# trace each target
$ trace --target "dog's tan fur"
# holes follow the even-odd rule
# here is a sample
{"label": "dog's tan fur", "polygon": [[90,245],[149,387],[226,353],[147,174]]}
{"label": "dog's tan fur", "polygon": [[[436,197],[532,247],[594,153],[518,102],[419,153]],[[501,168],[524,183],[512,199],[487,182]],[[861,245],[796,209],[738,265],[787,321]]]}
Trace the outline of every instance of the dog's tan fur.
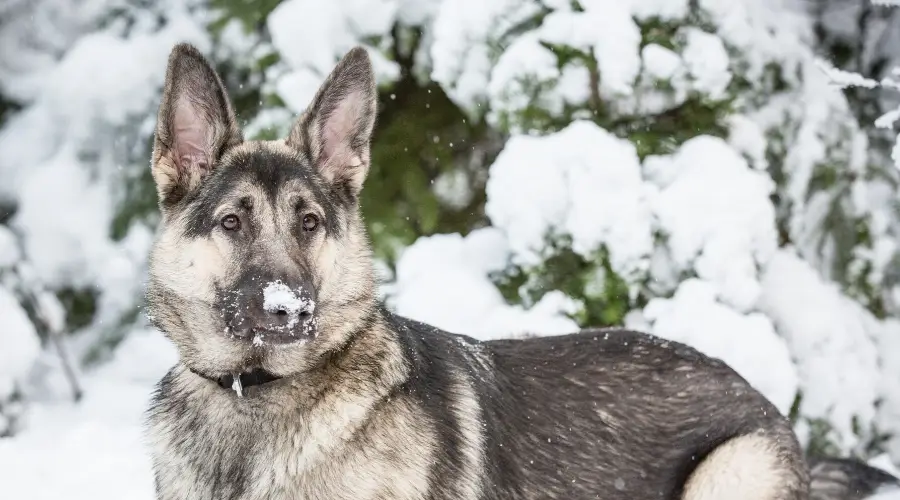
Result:
{"label": "dog's tan fur", "polygon": [[762,435],[744,435],[732,439],[714,449],[710,455],[704,459],[688,480],[683,496],[684,500],[777,500],[783,496],[784,485],[796,481],[796,477],[785,473],[781,459],[778,443],[770,437]]}

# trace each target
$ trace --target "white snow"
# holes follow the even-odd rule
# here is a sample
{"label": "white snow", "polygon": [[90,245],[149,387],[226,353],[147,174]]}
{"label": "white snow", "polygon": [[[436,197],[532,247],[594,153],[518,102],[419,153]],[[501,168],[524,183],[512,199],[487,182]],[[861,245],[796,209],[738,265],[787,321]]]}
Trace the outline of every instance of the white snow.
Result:
{"label": "white snow", "polygon": [[[281,281],[274,281],[267,284],[262,290],[264,302],[263,307],[266,311],[271,313],[283,311],[289,316],[289,321],[282,327],[289,330],[295,327],[300,320],[301,313],[307,313],[312,314],[315,308],[315,301],[305,295],[302,289],[293,289]],[[306,333],[313,332],[312,327],[309,322],[303,325]],[[254,344],[261,344],[264,340],[262,336],[258,336],[253,339]]]}
{"label": "white snow", "polygon": [[796,361],[804,392],[801,410],[804,415],[828,418],[847,446],[852,438],[852,421],[854,416],[867,423],[873,419],[879,392],[877,382],[881,377],[879,354],[871,339],[882,332],[883,326],[860,306],[842,295],[834,285],[824,282],[808,264],[789,251],[779,250],[766,266],[762,284],[764,291],[759,307],[772,321],[793,352],[801,354]]}
{"label": "white snow", "polygon": [[442,204],[456,210],[461,210],[469,204],[475,194],[471,187],[473,182],[469,173],[466,170],[460,169],[450,171],[441,173],[433,182],[432,189],[435,195]]}
{"label": "white snow", "polygon": [[900,487],[887,487],[878,490],[872,495],[865,498],[864,500],[900,500]]}
{"label": "white snow", "polygon": [[16,237],[10,230],[3,226],[0,226],[0,269],[12,267],[21,258]]}
{"label": "white snow", "polygon": [[[20,204],[14,222],[17,227],[25,231],[24,244],[25,253],[43,281],[55,285],[70,282],[85,284],[91,281],[96,270],[93,265],[99,255],[109,254],[113,251],[107,238],[109,223],[113,215],[113,201],[108,185],[92,182],[91,173],[79,167],[71,152],[64,152],[60,156],[34,168],[20,186],[18,193]],[[66,252],[60,252],[59,248],[67,248]]]}
{"label": "white snow", "polygon": [[5,494],[38,500],[79,497],[101,500],[151,500],[155,498],[147,444],[143,433],[145,414],[153,387],[176,360],[174,349],[157,331],[134,331],[120,347],[113,361],[95,370],[83,379],[84,399],[78,404],[71,403],[65,389],[59,389],[53,398],[35,403],[29,406],[24,430],[13,439],[0,439],[0,467],[4,471],[3,486]]}
{"label": "white snow", "polygon": [[397,3],[391,0],[342,0],[324,3],[313,0],[285,0],[266,18],[273,45],[292,69],[308,68],[323,78],[329,74],[340,57],[359,43],[359,38],[388,34],[396,14]]}
{"label": "white snow", "polygon": [[872,89],[878,86],[880,82],[864,77],[857,73],[844,71],[834,67],[826,61],[820,59],[816,61],[817,66],[823,71],[831,82],[840,88],[856,87],[860,87]]}
{"label": "white snow", "polygon": [[518,136],[511,138],[492,166],[486,189],[488,199],[485,210],[493,225],[505,232],[516,261],[529,265],[539,259],[545,236],[552,230],[573,236],[573,250],[587,256],[603,245],[608,247],[614,270],[624,276],[631,276],[646,269],[653,244],[650,222],[651,214],[649,200],[652,190],[642,182],[640,166],[634,145],[616,137],[590,122],[577,121],[558,133],[542,137]]}
{"label": "white snow", "polygon": [[658,80],[667,81],[676,77],[682,68],[684,63],[679,55],[671,50],[655,43],[651,43],[646,45],[642,50],[641,56],[647,74]]}
{"label": "white snow", "polygon": [[686,45],[682,53],[682,57],[693,80],[693,86],[695,90],[707,95],[712,99],[719,99],[725,97],[725,92],[731,80],[730,61],[722,40],[719,36],[705,32],[696,28],[683,29],[683,35],[686,39]]}
{"label": "white snow", "polygon": [[[396,19],[399,5],[396,0],[336,0],[325,2],[318,0],[285,0],[279,4],[267,18],[267,24],[274,47],[285,63],[284,73],[275,82],[277,93],[295,113],[302,112],[311,101],[317,89],[332,70],[336,62],[353,47],[361,44],[360,39],[389,35],[393,23]],[[382,53],[365,44],[371,57],[377,80],[381,82],[395,80],[399,75],[399,69],[396,63],[387,59]]]}
{"label": "white snow", "polygon": [[[542,102],[532,102],[532,89],[553,84],[560,76],[555,55],[541,45],[541,41],[535,33],[529,33],[516,39],[500,57],[492,69],[487,90],[487,97],[492,104],[490,120],[494,123],[499,123],[499,117],[535,105],[553,112],[561,111],[563,103],[562,99],[550,97]],[[514,131],[517,126],[513,124]]]}
{"label": "white snow", "polygon": [[26,313],[14,295],[2,285],[0,285],[0,332],[0,343],[2,347],[0,351],[0,402],[13,391],[15,383],[22,380],[37,358],[40,351],[40,343],[35,329]]}
{"label": "white snow", "polygon": [[398,0],[397,15],[398,20],[409,26],[418,26],[426,23],[433,18],[443,0]]}
{"label": "white snow", "polygon": [[619,2],[588,2],[584,5],[584,12],[555,11],[547,16],[538,32],[541,39],[554,44],[563,44],[588,52],[592,50],[597,60],[598,68],[601,74],[601,88],[609,95],[631,95],[632,85],[640,71],[641,63],[639,55],[640,31],[626,5]]}
{"label": "white snow", "polygon": [[35,295],[36,303],[36,314],[39,316],[50,332],[58,333],[64,331],[65,326],[66,312],[65,308],[57,296],[46,290]]}
{"label": "white snow", "polygon": [[[878,417],[877,422],[884,429],[895,429],[900,418],[900,398],[893,396],[900,393],[900,379],[897,375],[900,371],[900,321],[893,319],[884,321],[884,330],[877,339],[875,345],[880,357],[880,365],[882,376],[877,388],[879,394],[885,395]],[[888,458],[900,456],[900,440],[894,440],[887,444]]]}
{"label": "white snow", "polygon": [[720,299],[741,311],[749,311],[758,299],[760,292],[756,267],[771,255],[777,244],[774,223],[774,210],[768,197],[775,187],[769,177],[748,167],[744,159],[721,139],[701,136],[686,142],[672,158],[649,158],[645,163],[648,176],[661,188],[653,206],[660,229],[666,237],[674,264],[678,270],[695,269],[698,276],[715,284]]}
{"label": "white snow", "polygon": [[322,75],[306,68],[302,68],[297,70],[289,72],[282,76],[275,84],[277,93],[284,101],[289,109],[295,113],[300,113],[306,110],[306,109],[312,101],[318,89],[324,81],[326,75]]}
{"label": "white snow", "polygon": [[877,119],[874,123],[876,127],[881,128],[885,128],[889,129],[893,128],[894,123],[900,120],[900,108],[897,108],[886,113]]}
{"label": "white snow", "polygon": [[295,314],[301,311],[306,303],[300,296],[299,292],[292,289],[280,281],[269,282],[263,289],[264,303],[264,309],[269,312],[274,312],[282,310],[290,314]]}
{"label": "white snow", "polygon": [[891,158],[893,161],[895,166],[900,170],[900,134],[898,134],[896,141],[891,153]]}
{"label": "white snow", "polygon": [[785,340],[777,334],[769,318],[760,313],[742,314],[718,302],[716,298],[716,287],[697,278],[682,282],[672,299],[652,299],[644,309],[643,315],[650,327],[650,332],[667,339],[688,344],[706,354],[723,360],[747,379],[750,384],[765,394],[784,415],[789,411],[798,387],[798,375]]}
{"label": "white snow", "polygon": [[767,142],[764,132],[759,125],[749,117],[742,115],[733,115],[728,118],[729,131],[728,142],[730,146],[747,157],[752,167],[758,170],[764,170],[767,166],[766,154]]}
{"label": "white snow", "polygon": [[561,334],[576,331],[577,325],[564,314],[573,311],[574,305],[560,293],[549,293],[531,309],[508,305],[488,277],[489,273],[503,269],[509,257],[504,235],[495,228],[474,230],[465,237],[455,234],[437,235],[420,239],[404,251],[397,266],[396,281],[389,286],[388,303],[400,314],[409,315],[443,329],[463,333],[484,339],[529,334]]}
{"label": "white snow", "polygon": [[725,2],[720,0],[700,0],[699,4],[715,26],[718,35],[730,46],[741,51],[743,59],[747,66],[746,73],[751,82],[756,80],[763,72],[768,63],[773,62],[791,65],[800,60],[811,61],[813,56],[809,49],[812,36],[812,28],[804,3],[791,0],[737,0]]}
{"label": "white snow", "polygon": [[871,466],[884,471],[897,477],[900,477],[900,469],[891,460],[890,456],[887,453],[883,453],[868,460],[867,464]]}
{"label": "white snow", "polygon": [[433,22],[433,42],[430,51],[433,66],[430,78],[440,84],[454,101],[471,112],[484,100],[493,64],[488,44],[496,41],[505,29],[537,13],[539,6],[535,3],[523,0],[457,0],[441,2]]}

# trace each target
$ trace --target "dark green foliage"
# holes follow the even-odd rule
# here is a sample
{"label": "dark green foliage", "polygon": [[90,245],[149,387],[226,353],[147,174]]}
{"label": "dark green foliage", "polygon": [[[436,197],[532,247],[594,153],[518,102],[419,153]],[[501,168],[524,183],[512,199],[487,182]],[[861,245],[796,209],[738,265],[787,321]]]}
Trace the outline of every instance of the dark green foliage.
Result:
{"label": "dark green foliage", "polygon": [[[866,461],[885,452],[885,446],[892,436],[877,429],[874,424],[870,424],[869,428],[863,428],[856,416],[851,419],[851,430],[856,440],[856,444],[849,454],[852,458]],[[805,419],[810,428],[809,441],[805,451],[808,457],[837,457],[845,455],[834,442],[834,427],[826,420],[821,418]]]}
{"label": "dark green foliage", "polygon": [[684,44],[679,35],[679,30],[686,26],[697,28],[709,33],[716,33],[716,27],[705,13],[697,6],[691,6],[686,19],[675,20],[653,17],[637,21],[641,34],[641,48],[654,43],[677,52],[683,48]]}
{"label": "dark green foliage", "polygon": [[[728,132],[725,120],[734,110],[734,99],[713,100],[696,93],[689,96],[683,103],[655,115],[625,115],[613,116],[609,111],[609,106],[599,97],[599,86],[602,78],[593,55],[569,47],[543,44],[556,55],[559,69],[571,64],[587,67],[590,77],[589,101],[576,108],[566,106],[561,113],[552,114],[540,106],[540,97],[555,85],[556,81],[532,81],[525,79],[520,82],[531,104],[510,115],[506,114],[500,116],[498,127],[507,131],[515,127],[547,133],[559,131],[569,125],[578,111],[589,110],[595,123],[619,137],[628,139],[635,144],[640,159],[649,155],[673,153],[684,142],[700,135],[709,135],[725,138]],[[666,82],[656,82],[657,90],[671,90]]]}
{"label": "dark green foliage", "polygon": [[684,142],[701,135],[708,135],[725,138],[729,132],[723,122],[730,113],[732,105],[730,101],[713,101],[694,94],[682,104],[657,115],[625,117],[615,120],[606,127],[618,136],[627,138],[635,144],[639,157],[642,159],[649,155],[673,153]]}
{"label": "dark green foliage", "polygon": [[868,217],[855,214],[851,202],[851,191],[855,183],[861,181],[857,173],[849,169],[849,159],[839,151],[828,151],[829,162],[820,164],[815,167],[807,188],[806,196],[807,202],[814,196],[825,196],[827,200],[826,212],[822,222],[823,231],[818,237],[816,249],[821,256],[827,248],[832,257],[829,270],[830,276],[840,284],[847,294],[859,302],[877,317],[883,319],[886,315],[885,305],[880,291],[872,283],[870,279],[873,268],[871,261],[860,261],[858,254],[860,248],[871,249],[874,244],[869,228],[870,221]]}
{"label": "dark green foliage", "polygon": [[420,84],[407,74],[393,87],[381,92],[379,121],[373,138],[372,165],[362,196],[362,209],[368,223],[377,254],[391,261],[396,244],[410,244],[419,236],[443,232],[467,232],[483,218],[484,195],[483,182],[472,182],[473,198],[465,208],[455,209],[442,206],[432,190],[432,184],[440,174],[460,166],[488,135],[484,124],[472,124],[434,82]]}
{"label": "dark green foliage", "polygon": [[[588,259],[572,251],[571,238],[567,236],[547,238],[546,253],[542,262],[534,267],[524,268],[513,265],[505,271],[492,277],[507,302],[529,306],[538,302],[549,291],[558,290],[581,302],[583,307],[571,317],[582,327],[622,325],[627,311],[645,304],[645,298],[630,299],[628,284],[611,269],[607,250],[603,247]],[[600,286],[596,286],[599,278]]]}
{"label": "dark green foliage", "polygon": [[642,48],[648,45],[656,44],[676,52],[679,47],[677,43],[677,31],[684,26],[684,23],[665,20],[658,18],[652,18],[639,23],[641,34],[641,46]]}
{"label": "dark green foliage", "polygon": [[[874,423],[870,423],[869,428],[864,428],[858,419],[855,415],[852,420],[852,426],[854,435],[860,440],[855,454],[860,458],[864,460],[880,455],[886,452],[888,442],[893,439],[893,434],[881,431]],[[876,402],[876,408],[882,404],[880,400]]]}
{"label": "dark green foliage", "polygon": [[795,396],[790,409],[787,416],[792,425],[796,425],[800,418],[800,405],[802,401],[802,391],[798,390]]}
{"label": "dark green foliage", "polygon": [[99,291],[90,288],[84,289],[65,288],[56,292],[57,297],[67,312],[66,321],[66,331],[71,332],[87,326],[91,324],[96,313],[97,301],[99,295]]}
{"label": "dark green foliage", "polygon": [[21,105],[15,101],[11,100],[0,91],[0,126],[4,125],[7,119],[21,109]]}
{"label": "dark green foliage", "polygon": [[[732,47],[726,47],[732,61],[732,80],[729,85],[728,94],[739,97],[742,108],[754,109],[764,105],[771,100],[774,95],[791,90],[791,84],[787,81],[786,68],[771,62],[765,65],[760,76],[748,76],[749,68],[741,53]],[[792,81],[801,81],[800,68],[798,67]]]}
{"label": "dark green foliage", "polygon": [[14,215],[17,209],[16,205],[10,201],[0,199],[0,224],[7,224]]}
{"label": "dark green foliage", "polygon": [[[372,166],[362,194],[361,205],[371,234],[376,255],[392,263],[399,245],[408,245],[420,236],[446,232],[459,232],[463,234],[486,223],[483,208],[485,199],[484,184],[486,169],[499,150],[500,141],[496,133],[489,130],[484,121],[472,121],[449,99],[439,85],[430,81],[420,81],[414,73],[412,55],[417,49],[422,34],[413,28],[406,32],[406,48],[395,47],[392,57],[401,67],[401,78],[391,86],[379,90],[379,114],[372,145]],[[465,207],[449,207],[441,204],[431,188],[440,174],[463,168],[471,182],[472,197]],[[394,28],[394,39],[400,39],[400,26]]]}
{"label": "dark green foliage", "polygon": [[[836,457],[845,456],[834,440],[839,437],[835,435],[834,426],[823,418],[809,418],[800,416],[800,410],[803,397],[802,391],[798,391],[788,415],[789,419],[795,427],[802,421],[808,426],[809,432],[805,453],[809,457]],[[873,423],[867,428],[863,427],[855,415],[851,420],[851,431],[856,439],[857,444],[849,453],[852,457],[865,461],[885,452],[885,446],[892,436],[879,430]],[[880,405],[880,401],[876,403],[876,407]]]}
{"label": "dark green foliage", "polygon": [[157,213],[157,196],[150,169],[137,167],[128,170],[123,179],[122,185],[125,193],[121,204],[116,212],[112,222],[111,237],[117,241],[125,237],[133,222],[138,220],[149,221],[155,225],[155,221]]}
{"label": "dark green foliage", "polygon": [[282,0],[209,0],[210,6],[216,9],[220,9],[224,15],[211,26],[213,30],[220,28],[231,19],[236,19],[240,21],[248,31],[255,31],[263,27],[269,14],[280,4]]}
{"label": "dark green foliage", "polygon": [[558,115],[552,114],[540,105],[542,96],[556,85],[556,81],[542,81],[529,77],[525,77],[519,80],[522,90],[528,97],[529,105],[511,112],[498,113],[496,126],[505,132],[509,132],[513,130],[521,130],[531,132],[549,133],[561,130],[572,121],[571,114],[573,110],[568,108]]}
{"label": "dark green foliage", "polygon": [[825,419],[818,418],[814,419],[806,419],[809,429],[809,436],[807,445],[805,451],[808,457],[821,457],[825,456],[832,457],[841,456],[840,450],[836,444],[832,441],[831,436],[833,432],[833,426]]}

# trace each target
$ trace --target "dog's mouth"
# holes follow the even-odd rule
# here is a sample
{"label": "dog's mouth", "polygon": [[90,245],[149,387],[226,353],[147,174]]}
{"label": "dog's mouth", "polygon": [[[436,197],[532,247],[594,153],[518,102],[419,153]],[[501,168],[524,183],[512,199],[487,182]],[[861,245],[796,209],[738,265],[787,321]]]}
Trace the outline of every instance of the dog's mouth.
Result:
{"label": "dog's mouth", "polygon": [[251,325],[243,318],[231,320],[226,326],[225,331],[226,336],[236,341],[250,343],[253,347],[262,348],[266,346],[295,344],[309,341],[317,337],[317,317],[302,317],[301,320],[288,322],[282,325],[266,323]]}
{"label": "dog's mouth", "polygon": [[267,345],[282,345],[299,343],[308,341],[312,339],[317,335],[313,325],[313,328],[295,329],[285,329],[277,328],[257,327],[249,329],[246,333],[236,335],[236,337],[243,341],[248,341],[258,348]]}

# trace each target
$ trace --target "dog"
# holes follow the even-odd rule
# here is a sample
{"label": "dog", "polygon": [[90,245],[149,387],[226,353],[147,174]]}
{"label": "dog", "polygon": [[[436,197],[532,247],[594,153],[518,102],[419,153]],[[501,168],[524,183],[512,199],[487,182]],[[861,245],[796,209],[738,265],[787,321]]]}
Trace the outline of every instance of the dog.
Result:
{"label": "dog", "polygon": [[359,196],[369,169],[371,136],[377,113],[376,86],[369,55],[357,46],[341,59],[283,141],[244,141],[223,81],[197,48],[181,43],[170,54],[155,135],[151,166],[162,220],[151,252],[146,294],[149,320],[178,348],[179,362],[159,382],[148,411],[147,425],[157,497],[163,500],[293,499],[511,499],[851,500],[897,484],[897,479],[859,463],[831,459],[810,468],[787,418],[726,364],[684,345],[626,329],[588,329],[568,335],[481,342],[393,314],[377,300],[371,248],[359,208]]}

